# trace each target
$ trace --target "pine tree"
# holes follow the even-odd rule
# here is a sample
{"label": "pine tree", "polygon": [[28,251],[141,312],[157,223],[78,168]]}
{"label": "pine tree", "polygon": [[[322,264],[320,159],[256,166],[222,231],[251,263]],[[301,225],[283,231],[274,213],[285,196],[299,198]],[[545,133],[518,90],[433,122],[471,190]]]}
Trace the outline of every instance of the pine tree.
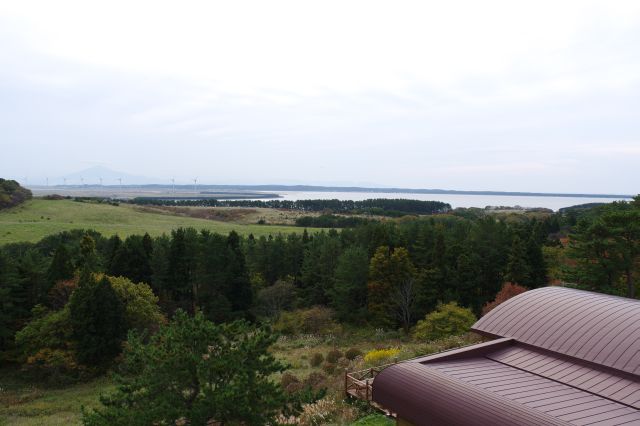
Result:
{"label": "pine tree", "polygon": [[337,263],[333,287],[330,296],[331,306],[334,310],[338,318],[343,321],[352,321],[361,317],[366,306],[367,296],[367,281],[369,265],[369,260],[367,254],[366,249],[358,246],[353,246],[346,249],[339,257]]}
{"label": "pine tree", "polygon": [[519,236],[515,236],[513,239],[512,246],[509,255],[505,276],[507,280],[513,283],[529,286],[531,282],[531,271],[528,262],[526,246]]}
{"label": "pine tree", "polygon": [[71,257],[65,245],[60,244],[55,252],[47,273],[47,278],[51,287],[61,280],[66,280],[72,278],[74,273],[74,269]]}
{"label": "pine tree", "polygon": [[126,332],[125,309],[106,276],[98,282],[86,268],[82,274],[77,288],[73,293],[69,302],[70,316],[72,327],[72,336],[75,343],[78,360],[85,365],[90,366],[105,367],[121,350],[121,344]]}

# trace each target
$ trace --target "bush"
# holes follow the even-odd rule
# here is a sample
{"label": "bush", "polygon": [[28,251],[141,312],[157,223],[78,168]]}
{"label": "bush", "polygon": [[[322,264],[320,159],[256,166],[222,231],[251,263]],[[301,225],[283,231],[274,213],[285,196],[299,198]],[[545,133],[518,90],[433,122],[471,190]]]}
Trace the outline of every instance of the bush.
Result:
{"label": "bush", "polygon": [[41,380],[43,379],[52,384],[59,385],[67,384],[76,380],[81,377],[84,368],[77,363],[74,352],[69,350],[45,348],[28,357],[23,367],[23,371],[30,373],[37,379]]}
{"label": "bush", "polygon": [[446,304],[441,304],[432,312],[426,315],[425,319],[418,322],[414,330],[413,337],[418,340],[435,340],[454,335],[459,335],[468,331],[475,322],[476,318],[470,310],[459,306],[454,302]]}
{"label": "bush", "polygon": [[274,326],[274,330],[286,334],[329,334],[338,333],[341,329],[339,324],[337,324],[333,317],[333,311],[329,308],[317,306],[307,309],[302,309],[290,312],[282,312]]}
{"label": "bush", "polygon": [[378,349],[370,351],[364,356],[364,361],[369,364],[380,364],[387,361],[391,358],[396,357],[400,353],[400,349],[396,348],[389,348],[387,349]]}
{"label": "bush", "polygon": [[294,375],[288,372],[285,372],[282,376],[280,380],[280,383],[283,389],[287,390],[288,386],[292,384],[299,384],[300,380]]}
{"label": "bush", "polygon": [[327,374],[329,375],[333,375],[336,369],[336,364],[334,363],[329,362],[325,362],[322,366],[323,371]]}
{"label": "bush", "polygon": [[363,354],[362,353],[359,349],[355,348],[349,348],[345,353],[345,358],[346,358],[351,361],[352,361],[359,356]]}
{"label": "bush", "polygon": [[315,390],[319,390],[327,387],[327,378],[324,374],[317,372],[312,372],[304,381],[305,386],[308,386]]}
{"label": "bush", "polygon": [[337,363],[337,367],[344,369],[350,366],[350,360],[344,357],[342,357],[338,359]]}
{"label": "bush", "polygon": [[333,398],[325,398],[319,400],[312,404],[306,404],[299,418],[298,424],[305,426],[311,426],[333,424],[349,424],[354,420],[357,415],[357,411],[354,407],[340,403]]}
{"label": "bush", "polygon": [[343,355],[341,351],[336,349],[332,349],[334,350],[329,351],[326,358],[328,362],[333,363],[335,364],[342,356]]}
{"label": "bush", "polygon": [[40,306],[33,309],[34,317],[26,326],[15,335],[15,340],[20,356],[20,360],[23,364],[23,370],[31,375],[34,379],[47,381],[52,384],[64,384],[81,377],[83,369],[78,363],[71,342],[71,323],[68,309],[53,312],[49,312]]}
{"label": "bush", "polygon": [[320,353],[314,353],[310,361],[311,368],[312,367],[318,367],[324,360],[324,356]]}

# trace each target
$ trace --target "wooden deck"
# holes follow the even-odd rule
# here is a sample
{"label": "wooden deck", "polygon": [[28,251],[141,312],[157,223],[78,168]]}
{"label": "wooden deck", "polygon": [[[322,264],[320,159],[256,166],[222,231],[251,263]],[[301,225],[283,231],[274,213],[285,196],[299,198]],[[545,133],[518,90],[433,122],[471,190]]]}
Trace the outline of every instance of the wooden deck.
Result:
{"label": "wooden deck", "polygon": [[364,401],[381,411],[388,416],[395,417],[395,413],[393,413],[381,406],[372,400],[372,387],[375,377],[385,368],[396,363],[391,363],[374,367],[363,370],[352,372],[345,371],[345,395],[349,398],[353,398]]}

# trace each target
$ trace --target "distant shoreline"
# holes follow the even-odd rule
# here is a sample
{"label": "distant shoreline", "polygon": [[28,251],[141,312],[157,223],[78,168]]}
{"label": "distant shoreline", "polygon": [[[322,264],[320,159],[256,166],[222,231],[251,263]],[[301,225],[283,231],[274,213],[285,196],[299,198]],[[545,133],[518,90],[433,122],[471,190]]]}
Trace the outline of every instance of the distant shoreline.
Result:
{"label": "distant shoreline", "polygon": [[[570,193],[519,192],[511,191],[481,191],[459,190],[427,189],[395,188],[347,187],[300,185],[208,185],[198,184],[197,189],[199,194],[208,195],[207,191],[220,191],[224,192],[239,191],[267,191],[290,192],[344,192],[379,193],[431,194],[502,196],[586,198],[619,199],[631,199],[634,195],[624,194],[604,194]],[[137,189],[158,190],[162,189],[175,190],[181,192],[185,190],[190,191],[194,189],[194,185],[174,185],[148,184],[146,185],[87,185],[47,186],[35,185],[29,186],[30,189],[51,191],[55,189],[70,190],[90,190],[97,191],[101,190],[110,191],[121,189],[125,191]],[[268,194],[276,199],[275,194]],[[259,198],[270,198],[267,196]]]}

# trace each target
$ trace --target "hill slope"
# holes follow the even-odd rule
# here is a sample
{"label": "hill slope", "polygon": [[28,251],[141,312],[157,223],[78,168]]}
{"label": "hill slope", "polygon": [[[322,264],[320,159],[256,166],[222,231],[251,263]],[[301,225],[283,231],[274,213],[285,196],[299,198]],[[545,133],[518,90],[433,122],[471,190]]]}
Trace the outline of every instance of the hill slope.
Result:
{"label": "hill slope", "polygon": [[71,229],[94,229],[107,236],[117,234],[122,237],[132,234],[142,234],[146,232],[153,236],[168,233],[173,229],[180,227],[192,227],[225,234],[232,230],[245,235],[252,233],[257,236],[282,233],[303,232],[301,227],[240,224],[180,216],[166,213],[142,211],[134,206],[125,204],[114,206],[106,204],[82,203],[69,200],[49,200],[35,199],[13,208],[0,211],[0,244],[16,242],[35,242],[48,235]]}
{"label": "hill slope", "polygon": [[0,178],[0,209],[3,209],[15,206],[27,200],[32,198],[32,192],[29,190],[23,187],[17,182],[13,180],[7,180]]}

